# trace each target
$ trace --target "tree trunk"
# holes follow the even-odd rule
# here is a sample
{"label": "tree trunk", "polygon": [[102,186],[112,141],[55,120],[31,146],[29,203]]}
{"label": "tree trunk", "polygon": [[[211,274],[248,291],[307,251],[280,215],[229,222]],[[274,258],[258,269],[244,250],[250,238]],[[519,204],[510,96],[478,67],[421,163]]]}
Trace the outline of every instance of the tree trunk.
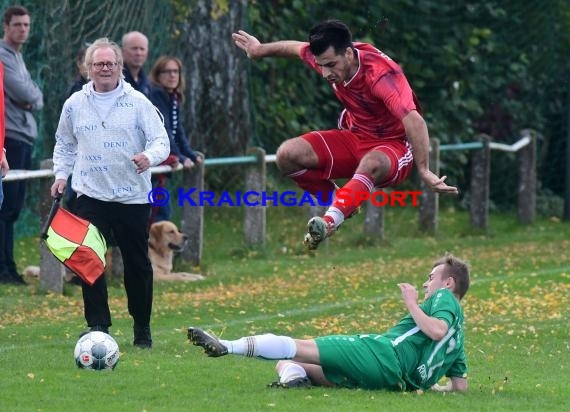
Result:
{"label": "tree trunk", "polygon": [[216,2],[199,1],[192,10],[185,35],[187,48],[178,52],[184,54],[188,93],[184,108],[186,118],[184,123],[191,138],[192,147],[205,153],[206,157],[234,156],[238,154],[244,154],[248,145],[250,125],[248,105],[247,68],[248,63],[242,51],[235,46],[231,38],[232,31],[241,28],[247,13],[246,1],[229,1],[227,11],[216,8]]}

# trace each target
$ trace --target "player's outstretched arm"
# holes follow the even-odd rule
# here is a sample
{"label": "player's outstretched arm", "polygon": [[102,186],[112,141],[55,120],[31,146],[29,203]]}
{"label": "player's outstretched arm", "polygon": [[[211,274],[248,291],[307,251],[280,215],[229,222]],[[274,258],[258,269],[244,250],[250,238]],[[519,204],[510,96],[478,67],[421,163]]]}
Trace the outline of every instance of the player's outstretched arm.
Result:
{"label": "player's outstretched arm", "polygon": [[255,59],[265,57],[296,57],[300,56],[301,47],[307,43],[291,40],[285,40],[268,43],[261,43],[257,38],[242,30],[232,34],[232,38],[236,46],[244,51],[249,59]]}
{"label": "player's outstretched arm", "polygon": [[428,187],[433,191],[443,193],[458,194],[458,189],[453,186],[448,186],[445,182],[447,176],[439,177],[429,170],[429,136],[427,126],[424,119],[417,111],[413,110],[402,119],[408,137],[412,146],[414,159],[417,168],[421,178]]}

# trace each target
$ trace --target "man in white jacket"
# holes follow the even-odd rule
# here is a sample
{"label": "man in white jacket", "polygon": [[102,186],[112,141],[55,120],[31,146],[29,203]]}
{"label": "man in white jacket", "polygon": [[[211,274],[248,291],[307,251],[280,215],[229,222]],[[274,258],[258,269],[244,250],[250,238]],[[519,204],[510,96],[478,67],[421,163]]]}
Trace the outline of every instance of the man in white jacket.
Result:
{"label": "man in white jacket", "polygon": [[[95,41],[86,51],[85,61],[90,81],[64,103],[56,134],[56,142],[53,155],[55,180],[50,192],[54,197],[64,192],[68,176],[72,173],[72,187],[77,194],[73,212],[94,224],[103,234],[108,241],[112,236],[121,251],[124,265],[124,282],[128,300],[128,310],[134,321],[134,346],[149,349],[152,345],[150,326],[153,295],[153,275],[148,253],[148,224],[151,208],[148,200],[151,184],[149,167],[160,164],[170,152],[168,136],[159,113],[146,97],[124,81],[121,47],[105,38]],[[92,286],[82,283],[85,318],[90,329],[108,333],[111,321],[105,277],[101,276]]]}

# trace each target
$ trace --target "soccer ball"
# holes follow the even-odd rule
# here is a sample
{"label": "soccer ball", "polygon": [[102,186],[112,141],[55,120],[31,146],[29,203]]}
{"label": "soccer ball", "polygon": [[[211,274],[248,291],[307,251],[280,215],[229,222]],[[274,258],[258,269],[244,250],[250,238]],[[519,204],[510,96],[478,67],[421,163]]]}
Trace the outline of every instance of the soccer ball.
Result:
{"label": "soccer ball", "polygon": [[75,346],[74,352],[74,356],[76,364],[79,368],[98,370],[115,369],[119,359],[119,348],[117,343],[111,335],[98,331],[91,331],[80,337]]}

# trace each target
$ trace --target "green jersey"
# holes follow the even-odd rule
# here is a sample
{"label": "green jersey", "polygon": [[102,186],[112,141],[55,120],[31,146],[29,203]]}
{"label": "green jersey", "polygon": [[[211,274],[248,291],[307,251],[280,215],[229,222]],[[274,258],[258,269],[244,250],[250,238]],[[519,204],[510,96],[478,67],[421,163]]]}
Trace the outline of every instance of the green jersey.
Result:
{"label": "green jersey", "polygon": [[438,290],[424,302],[420,306],[427,315],[445,321],[449,328],[447,334],[439,341],[432,340],[421,331],[411,316],[406,316],[387,332],[382,334],[334,335],[315,338],[324,374],[329,381],[343,387],[352,388],[402,390],[429,389],[444,375],[451,377],[466,377],[467,366],[465,361],[463,327],[463,313],[458,301],[449,290],[443,288]]}
{"label": "green jersey", "polygon": [[416,324],[411,315],[408,315],[402,319],[391,329],[382,335],[390,340],[400,364],[403,378],[407,390],[418,389],[427,389],[440,380],[442,376],[453,377],[466,377],[467,368],[464,348],[463,317],[463,311],[457,299],[448,289],[442,288],[437,291],[419,306],[429,316],[443,320],[449,327],[447,334],[440,341],[434,341],[424,334]]}

